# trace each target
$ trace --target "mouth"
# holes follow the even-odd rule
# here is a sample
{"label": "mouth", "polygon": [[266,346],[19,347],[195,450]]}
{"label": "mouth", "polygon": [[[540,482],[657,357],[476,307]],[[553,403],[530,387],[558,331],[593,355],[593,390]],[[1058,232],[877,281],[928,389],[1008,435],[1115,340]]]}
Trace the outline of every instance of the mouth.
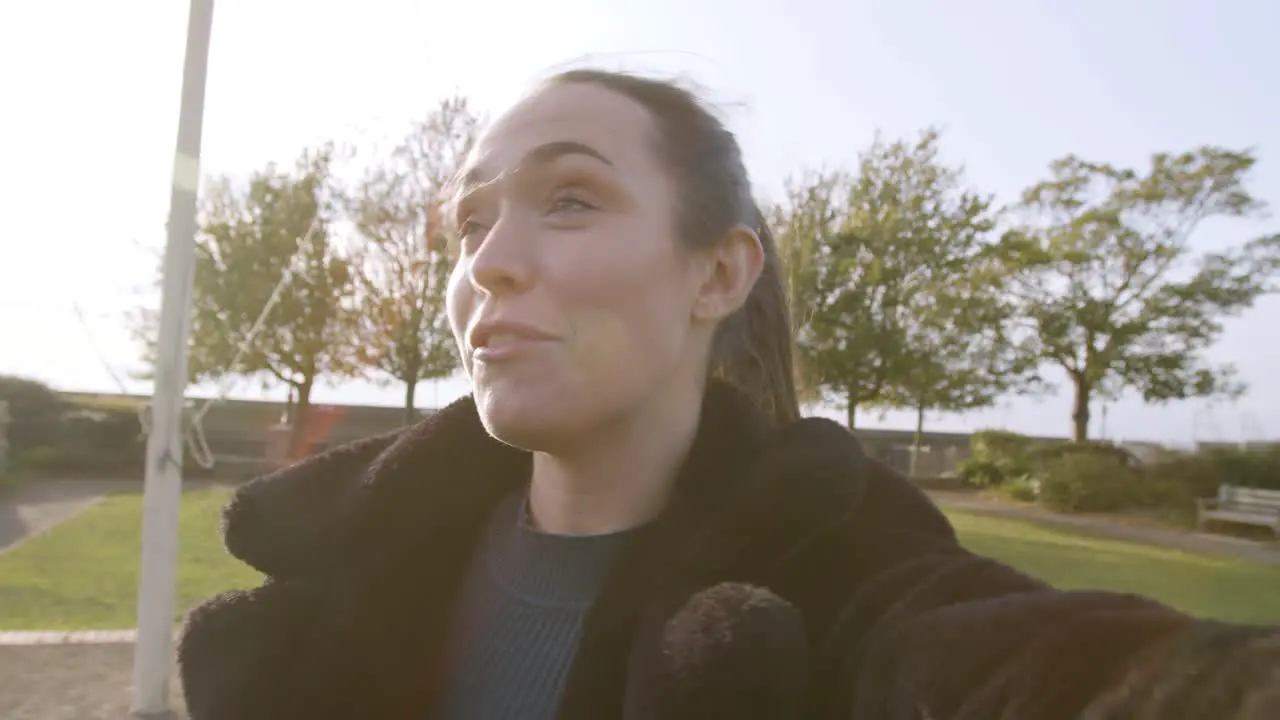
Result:
{"label": "mouth", "polygon": [[468,342],[473,358],[484,361],[492,361],[512,356],[536,346],[557,340],[556,336],[533,326],[511,322],[482,322],[476,324],[468,334]]}

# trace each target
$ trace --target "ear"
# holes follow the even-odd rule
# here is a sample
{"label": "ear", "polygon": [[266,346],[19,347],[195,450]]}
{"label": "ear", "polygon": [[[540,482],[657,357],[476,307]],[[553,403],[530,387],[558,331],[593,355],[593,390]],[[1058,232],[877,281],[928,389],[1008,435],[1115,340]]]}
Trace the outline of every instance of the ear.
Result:
{"label": "ear", "polygon": [[761,241],[756,233],[745,225],[740,224],[729,230],[715,246],[705,251],[704,273],[694,302],[694,318],[715,322],[723,319],[742,307],[760,275],[764,264],[764,253]]}

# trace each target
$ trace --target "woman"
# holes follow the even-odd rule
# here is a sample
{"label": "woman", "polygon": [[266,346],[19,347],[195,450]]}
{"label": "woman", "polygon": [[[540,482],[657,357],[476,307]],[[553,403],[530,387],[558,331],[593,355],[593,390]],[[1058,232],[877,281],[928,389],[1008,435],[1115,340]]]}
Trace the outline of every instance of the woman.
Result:
{"label": "woman", "polygon": [[449,286],[448,313],[474,393],[412,428],[336,449],[243,487],[226,510],[228,550],[268,575],[262,588],[214,597],[190,615],[179,652],[186,695],[194,720],[322,718],[859,718],[1262,717],[1278,705],[1280,638],[1269,630],[1199,621],[1142,598],[1095,592],[1061,592],[960,547],[950,525],[921,492],[862,453],[849,432],[824,419],[800,419],[792,375],[788,314],[776,247],[756,208],[736,140],[691,94],[662,82],[597,71],[572,71],[552,78],[495,123],[478,143],[458,184],[459,259]]}

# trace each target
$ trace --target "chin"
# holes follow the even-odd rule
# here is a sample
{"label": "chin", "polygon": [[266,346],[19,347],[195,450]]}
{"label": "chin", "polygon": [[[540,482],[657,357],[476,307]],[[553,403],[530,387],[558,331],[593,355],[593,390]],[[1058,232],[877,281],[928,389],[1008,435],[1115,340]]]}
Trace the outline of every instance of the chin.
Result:
{"label": "chin", "polygon": [[541,397],[536,393],[530,393],[527,388],[516,391],[504,391],[492,388],[477,388],[474,393],[479,417],[487,432],[502,443],[530,452],[550,452],[565,445],[585,430],[570,418],[582,416],[572,411],[574,404],[562,396],[554,399]]}

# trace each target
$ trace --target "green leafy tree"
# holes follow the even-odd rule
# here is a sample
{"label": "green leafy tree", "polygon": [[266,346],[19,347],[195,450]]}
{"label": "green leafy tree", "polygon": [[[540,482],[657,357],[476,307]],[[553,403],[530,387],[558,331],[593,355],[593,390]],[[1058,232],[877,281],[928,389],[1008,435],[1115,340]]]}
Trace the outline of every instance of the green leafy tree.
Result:
{"label": "green leafy tree", "polygon": [[[930,128],[911,141],[887,142],[879,136],[861,156],[855,173],[815,173],[790,186],[779,240],[792,277],[792,299],[798,309],[798,342],[806,369],[825,398],[845,405],[850,428],[855,427],[858,407],[956,407],[989,396],[963,387],[968,377],[957,372],[967,359],[943,357],[957,329],[949,327],[958,319],[973,319],[963,332],[995,312],[996,305],[966,307],[964,301],[977,299],[984,288],[969,278],[994,221],[990,199],[964,190],[960,171],[945,166],[939,159],[939,132]],[[971,288],[967,295],[958,292],[957,285]]]}
{"label": "green leafy tree", "polygon": [[391,154],[369,170],[348,201],[350,214],[363,241],[355,274],[363,309],[360,317],[361,361],[384,376],[403,382],[405,423],[415,420],[415,392],[420,381],[447,376],[458,367],[444,303],[451,262],[447,248],[447,230],[441,211],[449,181],[456,174],[475,139],[480,122],[462,97],[444,100],[426,119],[416,124]]}
{"label": "green leafy tree", "polygon": [[978,193],[966,186],[962,167],[945,165],[938,156],[938,132],[926,131],[903,169],[907,189],[900,219],[902,241],[915,248],[915,260],[926,269],[906,303],[904,347],[885,404],[914,411],[917,419],[910,471],[915,472],[922,442],[927,411],[961,412],[990,406],[1003,394],[1032,387],[1028,359],[1010,334],[1011,306],[1003,294],[1005,266],[999,262],[992,236],[998,217],[992,196]]}
{"label": "green leafy tree", "polygon": [[[799,339],[811,321],[818,288],[818,274],[821,267],[820,256],[829,241],[837,235],[844,218],[848,189],[848,177],[840,172],[807,172],[800,177],[787,180],[787,202],[774,205],[768,211],[770,226],[774,229],[779,255],[786,272],[793,334]],[[797,389],[802,402],[816,402],[822,400],[822,389],[802,343],[797,346],[795,361]]]}
{"label": "green leafy tree", "polygon": [[[192,381],[217,380],[233,375],[275,379],[290,388],[294,449],[304,436],[312,392],[319,379],[354,376],[359,370],[353,339],[357,314],[352,302],[354,282],[351,264],[336,245],[329,228],[335,214],[330,169],[334,151],[328,146],[304,153],[290,172],[272,165],[252,175],[245,187],[238,187],[226,178],[211,182],[202,198],[192,291],[193,309],[189,350],[189,367]],[[251,333],[269,302],[271,306],[256,333]],[[154,340],[149,340],[147,356],[154,359]]]}
{"label": "green leafy tree", "polygon": [[1156,154],[1143,172],[1069,156],[1050,164],[1051,178],[1026,189],[1020,208],[1027,215],[1020,228],[1004,237],[1003,247],[1016,279],[1013,289],[1037,359],[1063,369],[1075,390],[1072,417],[1075,440],[1088,439],[1091,400],[1099,395],[1114,396],[1126,388],[1138,391],[1146,401],[1156,403],[1188,398],[1238,394],[1243,390],[1230,365],[1211,366],[1202,354],[1221,334],[1223,320],[1251,306],[1258,297],[1275,289],[1274,280],[1280,268],[1280,235],[1267,236],[1223,251],[1195,254],[1188,241],[1206,219],[1256,215],[1264,206],[1244,186],[1255,159],[1252,153],[1207,146],[1180,154]]}
{"label": "green leafy tree", "polygon": [[870,232],[857,202],[875,202],[865,194],[873,189],[842,172],[814,173],[790,186],[787,200],[779,214],[784,217],[779,234],[781,253],[788,265],[798,353],[809,396],[845,405],[848,427],[855,428],[857,408],[882,400],[890,379],[889,373],[901,350],[903,333],[900,321],[902,265],[896,262],[889,233]]}
{"label": "green leafy tree", "polygon": [[891,392],[887,405],[915,411],[916,417],[910,472],[915,473],[923,442],[926,415],[928,411],[962,412],[988,407],[1008,393],[1030,392],[1039,387],[1039,378],[1034,372],[1034,358],[1013,338],[1011,305],[1000,293],[1002,273],[980,249],[970,258],[966,268],[955,267],[949,285],[942,285],[922,295],[909,320],[905,354],[910,357]]}

